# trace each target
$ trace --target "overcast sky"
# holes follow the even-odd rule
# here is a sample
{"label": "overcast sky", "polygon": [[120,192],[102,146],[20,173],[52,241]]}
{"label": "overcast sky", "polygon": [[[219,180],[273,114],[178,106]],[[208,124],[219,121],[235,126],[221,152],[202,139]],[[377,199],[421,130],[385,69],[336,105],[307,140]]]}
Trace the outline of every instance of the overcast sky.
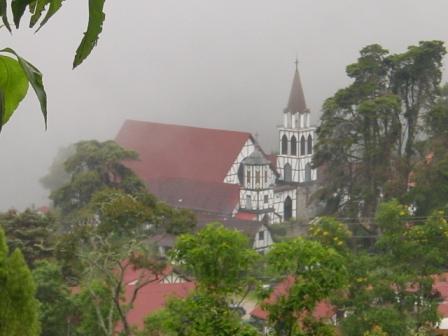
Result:
{"label": "overcast sky", "polygon": [[45,174],[58,148],[83,139],[112,139],[125,119],[133,119],[256,132],[267,151],[276,148],[276,129],[287,100],[294,70],[294,60],[297,54],[307,102],[317,123],[323,100],[348,83],[344,67],[356,60],[360,48],[375,42],[394,52],[402,52],[408,45],[431,39],[448,40],[448,0],[224,0],[157,0],[107,1],[105,26],[98,45],[86,62],[73,72],[71,66],[75,50],[86,27],[88,0],[64,1],[64,7],[37,35],[29,31],[25,21],[22,29],[10,37],[5,28],[1,30],[2,47],[10,46],[34,63],[44,74],[44,80],[49,99],[49,124],[45,132],[36,97],[31,91],[0,135],[0,210],[47,204],[47,192],[40,187],[38,179]]}

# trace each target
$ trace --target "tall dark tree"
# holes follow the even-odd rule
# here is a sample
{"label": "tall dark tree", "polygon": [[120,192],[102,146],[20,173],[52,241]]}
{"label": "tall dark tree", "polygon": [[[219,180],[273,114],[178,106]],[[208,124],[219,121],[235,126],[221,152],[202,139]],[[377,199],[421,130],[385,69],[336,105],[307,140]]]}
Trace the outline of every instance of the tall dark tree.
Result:
{"label": "tall dark tree", "polygon": [[420,133],[419,121],[432,105],[436,96],[441,77],[442,59],[446,52],[442,42],[438,41],[427,41],[411,47],[404,53],[392,55],[379,45],[370,45],[361,50],[360,57],[357,62],[347,67],[347,74],[354,82],[346,88],[340,90],[324,104],[321,125],[318,129],[318,140],[313,164],[318,167],[325,167],[327,181],[317,196],[327,202],[327,211],[332,213],[343,210],[347,214],[354,216],[373,216],[380,201],[384,198],[403,195],[406,191],[409,176],[416,153],[416,140]]}

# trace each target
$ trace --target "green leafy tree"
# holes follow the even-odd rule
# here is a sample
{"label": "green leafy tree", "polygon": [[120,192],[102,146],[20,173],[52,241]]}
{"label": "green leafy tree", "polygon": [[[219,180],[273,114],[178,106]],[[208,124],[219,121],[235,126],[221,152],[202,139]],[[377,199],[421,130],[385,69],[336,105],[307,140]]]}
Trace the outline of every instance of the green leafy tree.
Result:
{"label": "green leafy tree", "polygon": [[247,238],[239,232],[226,229],[219,223],[211,223],[196,234],[187,234],[180,236],[172,253],[173,260],[186,268],[195,277],[197,288],[186,300],[174,299],[170,300],[165,308],[159,312],[149,316],[145,321],[143,336],[168,335],[178,336],[189,335],[250,336],[259,334],[254,328],[242,322],[236,310],[231,307],[232,299],[236,296],[240,296],[253,286],[254,282],[251,275],[251,270],[258,258],[256,252],[251,249]]}
{"label": "green leafy tree", "polygon": [[342,309],[350,313],[341,323],[342,331],[348,336],[362,335],[377,326],[390,335],[428,334],[428,330],[438,322],[439,318],[437,312],[438,299],[433,290],[433,275],[438,273],[445,269],[448,255],[444,247],[448,242],[448,225],[442,212],[436,212],[427,220],[414,222],[406,207],[394,200],[381,205],[376,216],[376,221],[382,233],[376,242],[376,255],[355,254],[351,257],[348,265],[350,277],[349,287],[345,296],[341,296],[337,305]]}
{"label": "green leafy tree", "polygon": [[38,308],[38,302],[35,298],[35,292],[36,290],[32,275],[26,263],[20,250],[16,249],[10,255],[3,230],[0,228],[0,336],[35,336],[40,335],[39,313]]}
{"label": "green leafy tree", "polygon": [[164,309],[151,315],[145,319],[144,331],[139,336],[159,336],[163,335],[178,336],[196,336],[205,335],[228,336],[256,336],[260,334],[252,327],[241,322],[241,318],[235,311],[230,309],[225,301],[223,302],[212,296],[199,292],[197,292],[184,300],[173,298],[169,300]]}
{"label": "green leafy tree", "polygon": [[437,91],[441,78],[442,59],[446,52],[442,41],[425,41],[416,46],[412,46],[404,53],[392,55],[379,45],[371,45],[362,49],[358,61],[347,67],[347,74],[354,82],[346,88],[340,90],[324,103],[314,159],[314,166],[319,167],[332,167],[326,170],[327,178],[323,188],[319,191],[318,196],[327,203],[327,212],[332,213],[339,211],[351,216],[372,217],[382,199],[401,196],[406,192],[408,180],[416,154],[416,140],[421,133],[417,122],[425,115],[437,96]]}
{"label": "green leafy tree", "polygon": [[145,186],[130,169],[125,166],[123,160],[134,160],[138,158],[137,154],[133,151],[127,150],[112,141],[99,142],[94,140],[89,141],[81,141],[75,145],[75,153],[65,161],[65,168],[67,173],[70,174],[70,182],[58,189],[53,191],[50,196],[56,207],[60,209],[65,216],[83,208],[89,203],[93,194],[98,191],[104,188],[111,188],[120,189],[128,193],[133,194],[145,191]]}
{"label": "green leafy tree", "polygon": [[432,211],[448,206],[448,152],[445,147],[448,141],[448,84],[440,88],[439,95],[433,107],[429,111],[425,118],[426,130],[429,136],[423,144],[421,159],[415,166],[413,171],[414,175],[413,178],[414,186],[405,198],[407,202],[414,204],[416,208],[416,214],[421,215],[429,215]]}
{"label": "green leafy tree", "polygon": [[348,252],[347,250],[349,246],[349,240],[353,234],[351,232],[345,224],[331,217],[320,217],[313,221],[309,227],[308,234],[311,239],[320,242],[324,246],[332,248],[337,251],[344,254]]}
{"label": "green leafy tree", "polygon": [[172,255],[174,261],[185,266],[187,270],[194,276],[200,289],[208,293],[213,293],[217,295],[224,295],[243,292],[253,280],[249,275],[249,270],[256,260],[258,255],[254,250],[250,248],[248,238],[236,230],[228,230],[218,223],[211,223],[195,234],[186,234],[179,237]]}
{"label": "green leafy tree", "polygon": [[33,273],[33,277],[37,287],[36,296],[40,304],[40,319],[42,330],[42,335],[49,336],[73,335],[75,320],[74,316],[75,308],[74,303],[71,297],[69,288],[63,278],[61,270],[58,264],[45,260],[36,263]]}
{"label": "green leafy tree", "polygon": [[345,284],[347,275],[344,263],[344,258],[333,249],[322,246],[319,242],[306,240],[300,237],[290,241],[275,244],[267,256],[269,265],[273,273],[289,280],[286,294],[279,294],[273,301],[263,305],[269,315],[269,325],[273,330],[275,335],[332,335],[334,331],[313,318],[312,314],[317,303],[328,298],[336,291],[342,288]]}
{"label": "green leafy tree", "polygon": [[38,260],[49,258],[53,256],[55,241],[56,237],[55,228],[56,219],[51,213],[43,214],[31,209],[28,209],[21,213],[12,210],[6,213],[0,215],[0,225],[6,232],[8,239],[8,245],[12,250],[17,249],[21,250],[29,266],[34,268],[34,263]]}
{"label": "green leafy tree", "polygon": [[[112,336],[116,334],[117,322],[121,327],[121,333],[126,336],[134,336],[134,330],[128,319],[128,314],[139,294],[140,290],[149,284],[161,280],[161,275],[166,266],[165,260],[155,257],[147,242],[135,239],[119,239],[114,235],[107,237],[95,235],[89,235],[87,245],[79,254],[84,269],[81,285],[81,289],[83,293],[81,311],[92,312],[94,316],[83,314],[88,319],[80,324],[84,335],[97,335]],[[129,279],[125,276],[131,270],[137,271],[137,279]],[[130,281],[132,284],[132,291],[129,297],[124,297],[125,290],[129,288]]]}

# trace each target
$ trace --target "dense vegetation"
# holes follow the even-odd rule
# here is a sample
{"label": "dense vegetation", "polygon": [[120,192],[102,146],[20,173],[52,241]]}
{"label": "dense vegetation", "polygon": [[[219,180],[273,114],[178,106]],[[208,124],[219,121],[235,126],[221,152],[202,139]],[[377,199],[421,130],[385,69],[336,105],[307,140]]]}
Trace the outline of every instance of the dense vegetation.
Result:
{"label": "dense vegetation", "polygon": [[[358,62],[347,67],[347,73],[354,81],[325,102],[314,164],[323,168],[326,179],[315,197],[326,205],[326,216],[314,219],[303,237],[288,237],[273,245],[266,255],[256,254],[243,234],[214,222],[197,232],[195,214],[185,210],[172,208],[155,198],[124,162],[138,158],[136,153],[122,148],[112,141],[82,141],[62,152],[42,182],[49,189],[53,208],[39,210],[9,211],[0,215],[0,336],[39,335],[114,336],[119,325],[121,334],[126,336],[225,335],[253,336],[262,334],[262,326],[272,335],[310,335],[384,336],[431,335],[439,320],[437,307],[441,299],[433,284],[448,267],[448,224],[446,215],[448,200],[448,87],[440,87],[442,59],[446,52],[441,41],[428,41],[410,47],[406,52],[392,55],[378,44],[363,48]],[[143,288],[160,279],[167,264],[173,264],[195,281],[195,288],[185,299],[171,298],[163,309],[147,317],[143,330],[136,330],[127,317]],[[256,298],[267,315],[266,321],[242,319],[237,307],[248,297]],[[161,234],[178,235],[175,248],[162,259],[147,238]],[[322,302],[330,303],[338,318],[336,324],[313,315],[315,308]],[[130,302],[123,299],[127,281],[124,276],[129,269],[142,271],[133,285]],[[279,283],[284,285],[284,292],[274,292]],[[271,291],[264,290],[267,284],[271,284]]]}

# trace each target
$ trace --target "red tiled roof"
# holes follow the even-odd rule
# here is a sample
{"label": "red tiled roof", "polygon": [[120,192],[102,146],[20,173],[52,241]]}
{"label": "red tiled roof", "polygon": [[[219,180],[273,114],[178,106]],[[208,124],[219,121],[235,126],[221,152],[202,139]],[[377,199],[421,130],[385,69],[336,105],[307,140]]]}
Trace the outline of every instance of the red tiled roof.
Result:
{"label": "red tiled roof", "polygon": [[246,141],[252,137],[249,133],[233,131],[211,129],[127,120],[121,128],[116,138],[116,142],[125,148],[134,150],[140,155],[140,160],[127,162],[127,166],[133,170],[141,179],[145,181],[162,177],[171,177],[195,180],[218,182],[222,182]]}
{"label": "red tiled roof", "polygon": [[238,205],[239,201],[239,185],[233,184],[228,184],[213,182],[196,181],[177,178],[160,178],[151,180],[148,183],[150,192],[157,196],[160,199],[174,207],[178,207],[201,211],[230,215]]}
{"label": "red tiled roof", "polygon": [[[192,292],[195,287],[194,282],[185,282],[183,283],[153,283],[143,287],[139,292],[132,308],[127,315],[129,324],[138,328],[142,329],[144,325],[144,319],[150,314],[163,308],[167,300],[171,297],[185,298]],[[129,300],[132,295],[133,289],[131,284],[126,289],[126,298]],[[117,330],[121,330],[120,325]]]}
{"label": "red tiled roof", "polygon": [[257,215],[256,214],[242,211],[239,211],[235,216],[236,219],[243,220],[247,220],[252,221],[257,219]]}
{"label": "red tiled roof", "polygon": [[[279,297],[287,294],[290,287],[293,284],[294,280],[292,276],[289,276],[279,283],[276,286],[268,299],[264,301],[265,304],[274,303]],[[335,314],[335,310],[329,302],[323,300],[317,304],[313,312],[313,316],[317,319],[329,319]],[[268,317],[268,313],[262,309],[260,305],[257,305],[252,312],[249,314],[254,317],[265,321]]]}

